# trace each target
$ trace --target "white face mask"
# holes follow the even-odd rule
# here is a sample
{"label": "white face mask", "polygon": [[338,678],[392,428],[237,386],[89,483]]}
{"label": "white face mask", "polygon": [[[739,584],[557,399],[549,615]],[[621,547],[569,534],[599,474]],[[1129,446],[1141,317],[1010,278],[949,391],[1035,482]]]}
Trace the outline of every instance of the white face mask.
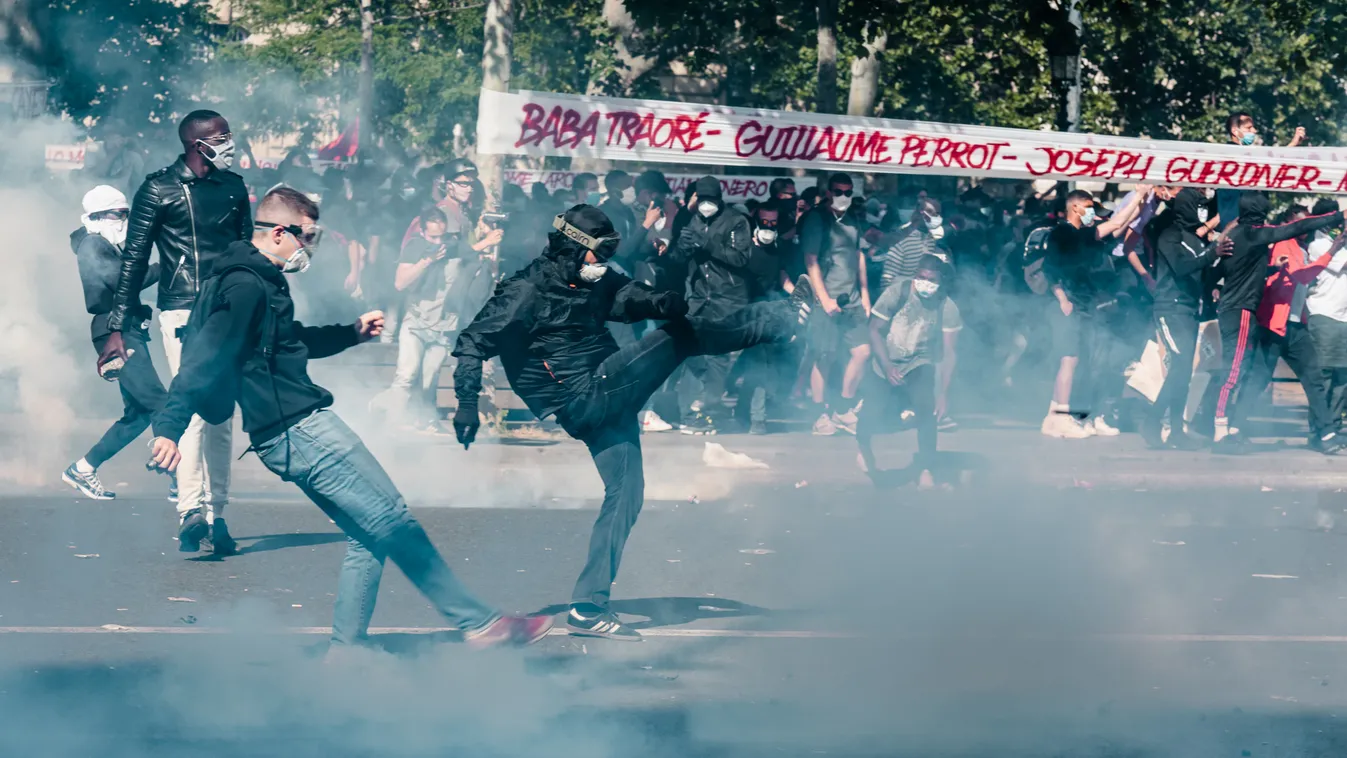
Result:
{"label": "white face mask", "polygon": [[588,283],[593,283],[598,281],[608,272],[608,266],[601,264],[595,264],[586,262],[581,265],[580,274],[582,280]]}
{"label": "white face mask", "polygon": [[933,232],[937,229],[943,229],[943,217],[936,215],[928,218],[926,222],[927,229]]}
{"label": "white face mask", "polygon": [[832,197],[831,203],[834,210],[845,213],[851,206],[853,198],[850,196],[839,196],[841,195]]}
{"label": "white face mask", "polygon": [[945,233],[945,229],[942,224],[938,226],[929,227],[928,231],[931,237],[936,240],[944,239]]}
{"label": "white face mask", "polygon": [[620,198],[622,203],[629,206],[635,203],[636,197],[636,192],[634,187],[626,187],[621,193]]}
{"label": "white face mask", "polygon": [[127,235],[128,219],[115,219],[111,218],[91,219],[86,215],[82,220],[85,228],[88,233],[101,236],[115,246],[119,248],[123,246]]}
{"label": "white face mask", "polygon": [[755,237],[760,245],[771,245],[777,240],[777,233],[775,229],[764,228],[760,228],[755,231]]}
{"label": "white face mask", "polygon": [[1199,207],[1197,211],[1197,217],[1200,223],[1205,224],[1208,220],[1209,214],[1209,210],[1204,207]]}
{"label": "white face mask", "polygon": [[1082,225],[1086,227],[1090,227],[1094,225],[1097,219],[1097,214],[1093,206],[1089,207],[1082,213],[1081,220]]}
{"label": "white face mask", "polygon": [[913,279],[913,286],[914,292],[921,297],[930,297],[934,295],[939,291],[940,285],[935,282],[923,279]]}
{"label": "white face mask", "polygon": [[235,150],[235,143],[232,138],[219,146],[211,145],[201,140],[196,141],[203,149],[202,153],[215,169],[223,171],[229,170],[233,166]]}
{"label": "white face mask", "polygon": [[703,201],[698,204],[697,211],[703,218],[709,218],[717,213],[720,207],[715,203],[710,201]]}

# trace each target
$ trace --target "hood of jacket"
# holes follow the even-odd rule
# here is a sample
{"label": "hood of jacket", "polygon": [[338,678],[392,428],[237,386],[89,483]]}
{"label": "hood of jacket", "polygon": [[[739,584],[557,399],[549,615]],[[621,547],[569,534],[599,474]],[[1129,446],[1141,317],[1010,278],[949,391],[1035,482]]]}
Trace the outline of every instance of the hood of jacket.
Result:
{"label": "hood of jacket", "polygon": [[206,276],[213,276],[227,267],[236,266],[243,266],[253,270],[260,274],[264,280],[285,290],[287,286],[285,275],[273,262],[249,241],[238,241],[230,245],[223,255],[213,261],[211,270]]}
{"label": "hood of jacket", "polygon": [[1260,225],[1266,223],[1271,207],[1270,201],[1265,193],[1257,191],[1246,191],[1241,195],[1239,205],[1239,223],[1246,225]]}
{"label": "hood of jacket", "polygon": [[71,246],[72,252],[77,253],[81,244],[89,234],[85,228],[81,227],[71,233],[69,238]]}
{"label": "hood of jacket", "polygon": [[1193,231],[1204,223],[1199,216],[1199,212],[1206,204],[1206,197],[1201,191],[1190,187],[1185,187],[1178,193],[1172,204],[1174,222],[1179,229],[1186,231]]}

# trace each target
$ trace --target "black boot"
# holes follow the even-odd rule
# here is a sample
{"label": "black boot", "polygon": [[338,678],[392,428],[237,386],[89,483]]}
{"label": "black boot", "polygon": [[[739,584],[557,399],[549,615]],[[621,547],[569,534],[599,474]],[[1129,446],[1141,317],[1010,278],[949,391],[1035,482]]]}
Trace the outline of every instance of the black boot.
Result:
{"label": "black boot", "polygon": [[230,534],[225,519],[217,516],[210,528],[210,534],[211,550],[214,555],[223,556],[238,555],[237,544]]}
{"label": "black boot", "polygon": [[209,534],[209,527],[204,516],[199,508],[190,510],[184,513],[180,522],[179,535],[179,552],[198,552],[201,547],[201,541]]}

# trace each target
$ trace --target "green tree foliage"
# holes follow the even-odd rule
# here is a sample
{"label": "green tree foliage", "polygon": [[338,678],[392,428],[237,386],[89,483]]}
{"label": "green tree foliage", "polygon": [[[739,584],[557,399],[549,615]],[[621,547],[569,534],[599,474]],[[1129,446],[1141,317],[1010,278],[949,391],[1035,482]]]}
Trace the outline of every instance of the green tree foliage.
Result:
{"label": "green tree foliage", "polygon": [[77,121],[118,121],[149,132],[171,120],[173,114],[193,106],[194,94],[199,93],[218,30],[209,23],[206,0],[55,0],[25,4],[26,22],[35,42],[18,51],[25,62],[54,81],[53,103]]}

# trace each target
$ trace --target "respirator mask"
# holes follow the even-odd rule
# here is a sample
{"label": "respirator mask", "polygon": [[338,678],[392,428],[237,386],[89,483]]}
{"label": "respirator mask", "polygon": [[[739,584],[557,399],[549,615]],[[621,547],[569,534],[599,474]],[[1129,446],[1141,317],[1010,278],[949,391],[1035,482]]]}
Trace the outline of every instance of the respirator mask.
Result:
{"label": "respirator mask", "polygon": [[233,165],[236,146],[231,134],[226,134],[224,141],[215,145],[200,139],[196,142],[202,149],[201,153],[214,168],[221,171],[229,170]]}
{"label": "respirator mask", "polygon": [[599,262],[593,263],[582,260],[579,274],[583,282],[592,283],[599,281],[608,272],[607,262],[615,252],[621,237],[616,233],[603,237],[595,237],[566,222],[563,214],[554,218],[553,227],[568,238],[594,254]]}

